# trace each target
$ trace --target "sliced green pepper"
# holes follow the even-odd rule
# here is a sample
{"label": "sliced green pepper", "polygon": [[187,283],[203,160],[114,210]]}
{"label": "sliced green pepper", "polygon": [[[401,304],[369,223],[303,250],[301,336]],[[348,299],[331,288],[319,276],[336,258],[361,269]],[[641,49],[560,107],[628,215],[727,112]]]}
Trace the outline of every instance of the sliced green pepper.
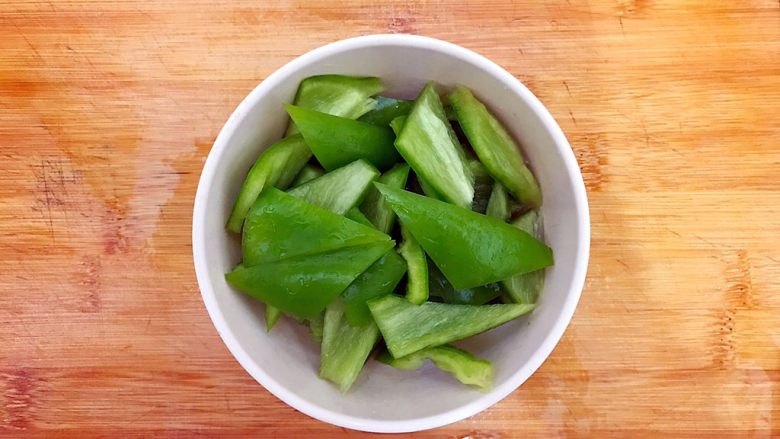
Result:
{"label": "sliced green pepper", "polygon": [[420,305],[427,300],[429,295],[428,286],[428,268],[427,259],[420,245],[412,234],[402,225],[401,229],[403,241],[399,249],[401,256],[405,259],[407,266],[407,282],[406,299],[412,303]]}
{"label": "sliced green pepper", "polygon": [[354,326],[363,326],[372,321],[371,315],[366,302],[371,299],[389,294],[394,290],[407,270],[406,264],[401,256],[394,250],[390,250],[349,285],[342,295],[347,321]]}
{"label": "sliced green pepper", "polygon": [[389,236],[374,229],[360,224],[273,188],[269,188],[260,195],[247,216],[242,239],[243,263],[246,267],[268,262],[273,262],[289,258],[327,252],[341,248],[386,242],[392,242]]}
{"label": "sliced green pepper", "polygon": [[323,175],[324,173],[321,169],[312,165],[306,164],[297,175],[293,181],[290,186],[294,187],[298,186]]}
{"label": "sliced green pepper", "polygon": [[368,218],[356,207],[353,207],[347,211],[344,215],[347,218],[360,224],[364,225],[368,227],[375,227]]}
{"label": "sliced green pepper", "polygon": [[485,214],[489,216],[505,222],[510,218],[511,210],[510,201],[506,190],[502,184],[497,182],[494,185],[487,205]]}
{"label": "sliced green pepper", "polygon": [[[390,232],[394,223],[396,216],[377,189],[372,186],[360,207],[361,211],[364,212],[369,221],[380,231],[386,233]],[[398,164],[380,176],[378,181],[391,187],[400,188],[404,188],[408,178],[409,170],[409,166],[404,164]]]}
{"label": "sliced green pepper", "polygon": [[391,129],[387,127],[374,125],[342,117],[334,116],[290,105],[285,105],[286,110],[298,127],[306,143],[322,166],[329,171],[340,167],[359,159],[365,159],[380,169],[384,170],[388,169],[401,159],[393,145],[394,137]]}
{"label": "sliced green pepper", "polygon": [[311,152],[301,136],[290,136],[272,145],[261,154],[249,171],[233,207],[226,225],[227,230],[239,233],[247,213],[259,195],[265,187],[273,186],[285,189],[306,163],[311,156]]}
{"label": "sliced green pepper", "polygon": [[428,263],[429,281],[429,290],[431,296],[440,297],[445,303],[469,305],[483,305],[493,300],[502,294],[501,287],[496,283],[471,288],[455,289],[437,267],[432,263]]}
{"label": "sliced green pepper", "polygon": [[525,164],[523,157],[518,146],[509,134],[504,128],[479,100],[475,98],[468,88],[458,84],[453,92],[449,94],[449,99],[458,119],[460,125],[480,160],[495,179],[499,181],[515,195],[518,200],[532,207],[538,207],[541,203],[541,192],[534,176]]}
{"label": "sliced green pepper", "polygon": [[270,305],[265,305],[265,319],[267,332],[270,332],[276,324],[282,315],[281,311],[277,308]]}
{"label": "sliced green pepper", "polygon": [[368,301],[369,308],[393,358],[400,358],[425,348],[438,346],[462,339],[496,327],[531,311],[535,305],[508,304],[472,306],[427,302],[420,305],[415,305],[404,299],[393,295],[388,295]]}
{"label": "sliced green pepper", "polygon": [[418,176],[422,177],[434,190],[448,201],[462,207],[470,207],[474,196],[474,178],[466,162],[464,152],[444,114],[444,110],[433,83],[429,83],[419,95],[395,142],[395,146]]}
{"label": "sliced green pepper", "polygon": [[288,191],[289,194],[322,208],[338,214],[343,214],[353,207],[357,206],[365,197],[369,190],[375,190],[371,184],[380,174],[376,168],[364,160],[358,160],[294,188]]}
{"label": "sliced green pepper", "polygon": [[[373,77],[355,77],[339,75],[322,75],[306,78],[301,82],[297,91],[294,105],[311,110],[352,119],[356,119],[375,108],[378,102],[370,97],[381,92],[384,88],[380,79]],[[291,122],[286,134],[290,135],[298,132],[295,124]]]}
{"label": "sliced green pepper", "polygon": [[347,323],[344,313],[344,306],[340,300],[335,300],[326,308],[324,323],[319,374],[321,378],[326,379],[336,384],[342,392],[347,392],[357,378],[378,339],[379,333],[377,326],[373,322],[361,327],[353,327]]}
{"label": "sliced green pepper", "polygon": [[[515,303],[535,303],[544,285],[545,276],[544,270],[538,270],[532,272],[515,275],[501,282],[505,290]],[[544,239],[543,238],[541,219],[535,211],[530,211],[511,223],[516,227],[528,233],[540,240]]]}
{"label": "sliced green pepper", "polygon": [[477,358],[465,351],[454,347],[445,345],[421,350],[400,358],[394,358],[386,351],[379,356],[379,361],[398,369],[413,370],[420,368],[426,360],[431,360],[436,367],[443,371],[451,373],[461,383],[478,387],[481,391],[488,391],[492,386],[494,375],[494,370],[492,365],[489,361]]}
{"label": "sliced green pepper", "polygon": [[391,120],[390,124],[389,124],[395,135],[398,136],[400,133],[404,125],[407,118],[407,115],[401,115],[396,117]]}
{"label": "sliced green pepper", "polygon": [[527,233],[496,219],[456,206],[413,193],[374,183],[397,214],[403,226],[408,228],[428,255],[456,289],[469,288],[498,281],[515,274],[534,271],[552,264],[553,260],[551,249]]}
{"label": "sliced green pepper", "polygon": [[241,265],[225,276],[228,282],[238,289],[286,313],[303,318],[311,318],[321,311],[336,297],[341,293],[362,273],[392,247],[392,240],[366,245],[343,248],[329,252],[296,257],[249,267]]}
{"label": "sliced green pepper", "polygon": [[321,312],[314,317],[308,320],[309,332],[310,337],[315,343],[321,344],[323,340],[324,322],[324,312]]}
{"label": "sliced green pepper", "polygon": [[485,213],[494,183],[493,179],[482,164],[477,160],[469,160],[469,166],[475,178],[474,191],[474,197],[471,208],[474,212]]}
{"label": "sliced green pepper", "polygon": [[359,118],[359,121],[378,125],[387,126],[391,124],[392,120],[400,116],[405,116],[410,112],[413,105],[413,101],[400,100],[379,96],[376,99],[376,107],[372,110]]}

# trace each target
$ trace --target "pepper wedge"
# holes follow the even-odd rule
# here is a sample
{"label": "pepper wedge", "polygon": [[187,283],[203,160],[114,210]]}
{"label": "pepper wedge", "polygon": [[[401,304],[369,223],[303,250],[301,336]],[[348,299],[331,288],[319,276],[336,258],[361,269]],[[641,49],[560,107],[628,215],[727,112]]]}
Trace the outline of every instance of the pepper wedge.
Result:
{"label": "pepper wedge", "polygon": [[540,189],[534,176],[525,164],[523,157],[517,144],[504,128],[480,101],[476,99],[469,89],[458,84],[448,97],[455,112],[459,123],[470,143],[480,160],[495,179],[499,181],[514,194],[516,198],[525,204],[532,207],[538,207],[542,202]]}
{"label": "pepper wedge", "polygon": [[[537,270],[532,272],[515,275],[500,282],[514,303],[535,303],[544,285],[545,275],[544,270]],[[534,236],[539,240],[543,240],[542,226],[540,216],[534,211],[530,211],[511,223],[514,226]]]}
{"label": "pepper wedge", "polygon": [[444,114],[444,110],[433,83],[428,83],[415,101],[414,107],[406,119],[395,142],[395,146],[417,175],[423,179],[440,195],[453,204],[463,207],[470,207],[474,194],[474,179],[466,161],[462,147]]}
{"label": "pepper wedge", "polygon": [[552,264],[553,260],[551,249],[527,233],[501,221],[473,211],[409,192],[374,183],[397,214],[402,226],[407,227],[428,255],[456,289],[467,288],[489,284],[519,273],[534,271]]}
{"label": "pepper wedge", "polygon": [[309,181],[288,191],[287,193],[322,208],[338,214],[343,214],[361,202],[370,190],[375,190],[371,184],[380,175],[377,169],[364,160],[358,160],[347,165]]}
{"label": "pepper wedge", "polygon": [[392,295],[388,295],[368,301],[369,308],[393,358],[402,357],[425,348],[442,345],[474,335],[496,327],[533,310],[534,305],[509,304],[472,306],[427,302],[420,305],[414,305],[405,299]]}
{"label": "pepper wedge", "polygon": [[394,358],[386,351],[379,356],[379,361],[395,368],[406,370],[414,370],[420,368],[426,360],[431,360],[434,365],[441,370],[449,373],[463,384],[474,385],[484,392],[491,389],[494,377],[494,370],[492,365],[489,361],[477,358],[465,351],[448,345],[444,345],[421,350],[400,358]]}

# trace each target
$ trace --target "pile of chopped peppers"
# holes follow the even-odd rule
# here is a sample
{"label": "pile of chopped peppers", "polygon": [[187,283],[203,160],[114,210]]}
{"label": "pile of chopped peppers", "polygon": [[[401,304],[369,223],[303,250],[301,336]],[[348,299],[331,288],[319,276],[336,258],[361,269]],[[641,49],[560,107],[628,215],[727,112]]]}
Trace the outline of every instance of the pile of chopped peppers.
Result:
{"label": "pile of chopped peppers", "polygon": [[544,269],[553,264],[552,250],[543,242],[540,189],[512,136],[468,88],[458,84],[443,99],[433,82],[427,84],[414,101],[381,96],[383,86],[380,78],[325,75],[306,78],[300,85],[292,105],[283,106],[292,120],[284,138],[266,148],[250,169],[225,226],[228,231],[241,234],[243,261],[225,277],[232,286],[265,304],[266,329],[270,331],[283,315],[309,326],[312,338],[321,348],[320,377],[334,383],[344,393],[352,387],[372,352],[378,350],[377,359],[390,367],[405,370],[419,369],[426,361],[461,382],[483,391],[490,390],[495,373],[492,363],[451,345],[531,312],[544,284]]}

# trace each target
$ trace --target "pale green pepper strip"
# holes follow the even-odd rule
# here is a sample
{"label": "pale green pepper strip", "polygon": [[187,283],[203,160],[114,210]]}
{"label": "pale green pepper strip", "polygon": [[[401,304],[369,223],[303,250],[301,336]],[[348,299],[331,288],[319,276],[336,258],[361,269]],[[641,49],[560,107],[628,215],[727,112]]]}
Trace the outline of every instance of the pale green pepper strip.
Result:
{"label": "pale green pepper strip", "polygon": [[406,261],[407,265],[407,283],[406,298],[412,303],[420,305],[427,300],[429,295],[428,272],[428,266],[426,257],[424,252],[417,241],[407,229],[402,226],[401,229],[403,241],[398,251]]}
{"label": "pale green pepper strip", "polygon": [[477,358],[465,351],[451,346],[446,345],[421,350],[403,357],[395,359],[386,351],[380,355],[379,361],[398,369],[409,370],[415,370],[421,367],[426,360],[431,360],[436,367],[443,371],[448,372],[461,383],[474,386],[485,392],[491,389],[494,378],[494,370],[491,362]]}
{"label": "pale green pepper strip", "polygon": [[[543,288],[545,277],[545,270],[543,269],[527,273],[515,275],[500,282],[504,289],[511,298],[513,302],[518,303],[532,304],[536,302],[539,294]],[[530,211],[511,223],[517,228],[530,234],[540,241],[543,240],[542,222],[536,211]]]}

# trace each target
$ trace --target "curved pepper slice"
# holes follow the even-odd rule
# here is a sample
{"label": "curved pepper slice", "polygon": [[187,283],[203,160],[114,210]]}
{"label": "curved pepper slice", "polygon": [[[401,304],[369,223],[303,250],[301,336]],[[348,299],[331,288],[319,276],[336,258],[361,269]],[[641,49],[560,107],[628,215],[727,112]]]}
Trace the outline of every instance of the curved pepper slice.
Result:
{"label": "curved pepper slice", "polygon": [[552,264],[553,260],[551,249],[527,233],[501,221],[469,210],[420,195],[374,183],[397,214],[403,226],[408,228],[428,255],[456,289],[467,288],[489,284],[519,273],[534,271]]}
{"label": "curved pepper slice", "polygon": [[406,119],[395,142],[395,146],[414,171],[420,177],[449,202],[462,207],[470,207],[474,196],[474,178],[466,162],[464,152],[453,130],[445,116],[443,107],[433,83],[428,83],[418,97],[411,112]]}
{"label": "curved pepper slice", "polygon": [[[390,232],[395,221],[396,215],[376,188],[372,187],[360,207],[361,210],[376,228],[380,231],[386,233]],[[409,166],[404,164],[397,164],[391,169],[380,176],[377,181],[392,187],[399,188],[404,188],[406,184],[409,172]]]}
{"label": "curved pepper slice", "polygon": [[228,282],[238,289],[286,313],[302,318],[313,318],[329,304],[341,293],[363,272],[393,246],[392,240],[378,243],[343,248],[329,252],[296,257],[249,267],[241,265],[225,276]]}
{"label": "curved pepper slice", "polygon": [[388,242],[392,243],[389,236],[374,229],[360,224],[273,188],[269,188],[262,193],[250,211],[245,222],[242,244],[243,264],[248,267],[267,262],[273,262],[289,258],[327,252],[345,247]]}
{"label": "curved pepper slice", "polygon": [[445,345],[421,350],[400,358],[394,358],[386,351],[379,356],[378,360],[395,368],[406,370],[415,370],[421,367],[426,360],[431,360],[434,365],[441,370],[449,373],[463,384],[474,385],[484,392],[491,389],[494,377],[494,370],[492,365],[489,361],[477,358],[465,351],[454,347]]}
{"label": "curved pepper slice", "polygon": [[482,164],[477,160],[469,160],[469,166],[475,178],[474,191],[474,198],[472,202],[471,209],[476,212],[485,213],[488,205],[494,183],[493,179]]}
{"label": "curved pepper slice", "polygon": [[397,162],[400,158],[393,144],[394,138],[392,130],[388,127],[374,125],[346,118],[326,114],[290,105],[285,105],[286,110],[298,127],[304,139],[319,162],[328,171],[338,168],[359,159],[365,159],[381,170],[388,169]]}
{"label": "curved pepper slice", "polygon": [[428,274],[428,266],[425,254],[417,241],[403,225],[401,229],[403,241],[399,249],[401,256],[405,259],[407,266],[407,280],[406,299],[415,304],[421,304],[427,300],[429,295]]}
{"label": "curved pepper slice", "polygon": [[[544,270],[538,270],[532,272],[515,275],[501,282],[507,293],[515,303],[535,303],[544,285],[545,276]],[[534,211],[530,211],[511,223],[512,225],[534,236],[539,240],[543,240],[542,226],[540,216]]]}
{"label": "curved pepper slice", "polygon": [[265,187],[274,186],[283,189],[287,187],[296,175],[311,157],[311,152],[300,135],[285,138],[267,148],[260,156],[250,169],[232,209],[231,213],[226,225],[228,230],[236,233],[240,232],[247,213],[259,195]]}
{"label": "curved pepper slice", "polygon": [[475,98],[469,89],[461,85],[457,85],[452,93],[448,97],[455,112],[459,123],[480,160],[495,179],[499,181],[506,187],[522,202],[532,207],[538,207],[541,203],[541,192],[534,176],[525,164],[523,157],[517,144],[504,128],[479,100]]}
{"label": "curved pepper slice", "polygon": [[487,204],[485,213],[486,215],[500,220],[506,222],[509,218],[511,213],[510,202],[507,192],[503,185],[497,182],[493,187]]}
{"label": "curved pepper slice", "polygon": [[393,358],[399,358],[428,347],[438,346],[462,339],[496,327],[533,310],[535,305],[505,304],[473,306],[426,302],[420,305],[415,305],[404,299],[393,295],[388,295],[368,301],[369,308]]}
{"label": "curved pepper slice", "polygon": [[358,119],[359,121],[384,126],[390,125],[391,121],[400,116],[405,116],[410,112],[413,105],[413,101],[401,100],[381,96],[377,96],[375,108]]}
{"label": "curved pepper slice", "polygon": [[338,214],[343,214],[353,207],[359,204],[370,190],[376,190],[370,185],[380,175],[377,169],[364,160],[358,160],[307,182],[288,191],[289,194],[322,208]]}
{"label": "curved pepper slice", "polygon": [[[356,119],[376,107],[377,101],[370,97],[381,92],[384,88],[380,79],[375,77],[356,77],[340,75],[320,75],[306,78],[300,84],[294,101],[294,105],[311,110],[352,119]],[[290,123],[286,135],[296,134],[298,130],[294,123]]]}

